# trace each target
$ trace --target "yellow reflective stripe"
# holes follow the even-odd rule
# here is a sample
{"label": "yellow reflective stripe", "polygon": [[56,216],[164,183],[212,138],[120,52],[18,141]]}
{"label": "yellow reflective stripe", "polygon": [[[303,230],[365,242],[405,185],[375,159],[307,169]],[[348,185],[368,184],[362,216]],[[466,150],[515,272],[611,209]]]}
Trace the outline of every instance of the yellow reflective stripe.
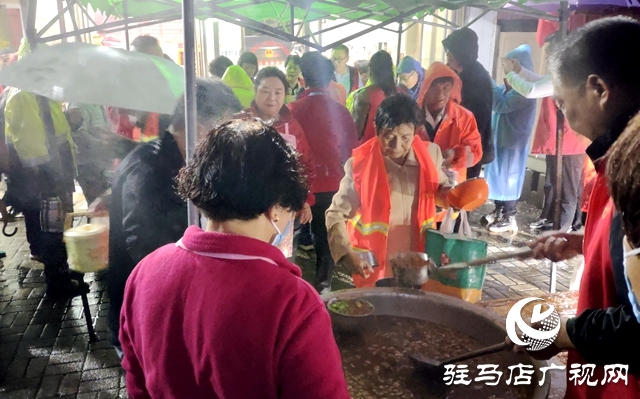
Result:
{"label": "yellow reflective stripe", "polygon": [[433,228],[435,218],[431,218],[425,221],[421,224],[420,229],[421,233],[423,233],[427,230],[431,228]]}
{"label": "yellow reflective stripe", "polygon": [[352,219],[348,222],[359,232],[364,235],[370,235],[374,233],[380,233],[388,236],[389,225],[384,223],[378,222],[374,222],[366,224],[361,222],[361,215],[359,214]]}

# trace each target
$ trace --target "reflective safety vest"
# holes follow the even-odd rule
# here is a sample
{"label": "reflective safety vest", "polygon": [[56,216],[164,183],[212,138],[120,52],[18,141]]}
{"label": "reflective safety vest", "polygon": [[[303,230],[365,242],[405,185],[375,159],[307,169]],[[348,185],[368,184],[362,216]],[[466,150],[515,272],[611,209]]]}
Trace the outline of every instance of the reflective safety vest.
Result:
{"label": "reflective safety vest", "polygon": [[[376,281],[385,277],[387,266],[387,245],[391,207],[390,191],[387,173],[384,160],[378,139],[373,138],[353,151],[353,177],[355,188],[359,196],[361,205],[355,217],[348,222],[347,227],[349,233],[351,244],[355,251],[372,251],[380,265],[374,269],[374,274],[365,279],[357,275],[353,276],[356,287],[373,287]],[[424,252],[424,241],[426,230],[433,226],[436,209],[435,200],[439,185],[439,177],[438,172],[428,150],[428,144],[416,136],[413,141],[412,146],[417,161],[420,166],[417,211],[414,215],[415,237],[421,237],[417,242],[412,243],[413,250]]]}

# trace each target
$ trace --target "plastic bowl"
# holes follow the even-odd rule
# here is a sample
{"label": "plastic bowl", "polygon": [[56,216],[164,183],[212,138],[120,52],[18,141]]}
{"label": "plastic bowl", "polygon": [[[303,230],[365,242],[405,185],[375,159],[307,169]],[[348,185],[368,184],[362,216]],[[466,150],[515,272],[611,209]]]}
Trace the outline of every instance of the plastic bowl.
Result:
{"label": "plastic bowl", "polygon": [[453,187],[449,193],[447,198],[451,206],[457,209],[468,211],[472,211],[480,207],[487,201],[489,194],[489,188],[485,179],[481,178],[473,178],[465,181]]}

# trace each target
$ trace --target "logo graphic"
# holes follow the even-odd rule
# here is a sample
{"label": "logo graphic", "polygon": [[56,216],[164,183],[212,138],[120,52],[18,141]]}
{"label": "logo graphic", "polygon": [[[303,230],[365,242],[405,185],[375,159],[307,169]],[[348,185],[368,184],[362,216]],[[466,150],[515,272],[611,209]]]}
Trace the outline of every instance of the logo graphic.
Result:
{"label": "logo graphic", "polygon": [[[542,304],[537,304],[534,306],[530,322],[533,327],[526,323],[522,316],[522,310],[528,304],[535,301],[542,301],[542,298],[530,297],[518,301],[510,310],[506,319],[506,328],[508,336],[514,344],[524,346],[531,351],[536,351],[544,349],[550,346],[558,335],[560,328],[560,318],[553,305],[548,305],[549,309],[541,313]],[[521,340],[516,331],[516,325],[523,334]]]}

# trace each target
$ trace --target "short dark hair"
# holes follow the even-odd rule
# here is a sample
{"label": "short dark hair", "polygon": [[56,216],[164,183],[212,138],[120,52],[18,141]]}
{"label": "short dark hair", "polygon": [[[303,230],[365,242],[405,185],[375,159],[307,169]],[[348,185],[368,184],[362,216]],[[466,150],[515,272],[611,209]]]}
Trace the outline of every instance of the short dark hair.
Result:
{"label": "short dark hair", "polygon": [[276,205],[298,212],[305,202],[308,194],[308,188],[304,169],[299,160],[297,152],[289,145],[275,129],[257,121],[246,121],[234,120],[221,125],[208,134],[196,148],[194,155],[180,172],[176,180],[179,194],[185,199],[191,200],[204,214],[208,219],[220,222],[231,220],[253,220]]}
{"label": "short dark hair", "polygon": [[[220,81],[207,79],[196,79],[196,104],[198,124],[208,125],[213,121],[220,118],[227,112],[235,113],[240,111],[242,107],[234,93],[227,85]],[[182,130],[185,126],[185,117],[184,96],[181,97],[177,104],[171,119],[171,124],[174,129]]]}
{"label": "short dark hair", "polygon": [[559,30],[552,33],[545,38],[544,42],[548,45],[546,51],[545,49],[546,54],[552,54],[557,50],[559,46],[562,42],[563,41],[561,31],[560,32]]}
{"label": "short dark hair", "polygon": [[375,119],[376,134],[379,135],[384,130],[391,130],[403,124],[412,124],[417,127],[420,123],[419,112],[417,102],[407,95],[402,93],[390,96],[383,100],[378,108]]}
{"label": "short dark hair", "polygon": [[383,50],[380,50],[373,55],[369,63],[370,77],[371,81],[383,90],[386,96],[390,96],[396,92],[395,76],[393,69],[393,61],[389,53]]}
{"label": "short dark hair", "polygon": [[560,84],[571,87],[581,86],[586,82],[589,75],[597,75],[609,85],[617,85],[627,92],[640,90],[640,75],[634,62],[630,62],[630,43],[640,43],[640,23],[632,18],[620,16],[600,19],[588,23],[570,35],[557,49],[550,57],[549,65],[551,73]]}
{"label": "short dark hair", "polygon": [[148,35],[142,35],[137,37],[131,42],[131,46],[135,51],[140,52],[146,52],[154,47],[161,47],[158,39],[152,36]]}
{"label": "short dark hair", "polygon": [[621,213],[623,227],[629,243],[635,248],[640,247],[640,201],[640,163],[637,158],[640,153],[640,113],[632,119],[623,133],[615,142],[609,151],[606,172],[610,193],[617,210]]}
{"label": "short dark hair", "polygon": [[319,52],[307,52],[301,58],[301,71],[307,87],[315,87],[326,88],[329,84],[335,69],[332,63]]}
{"label": "short dark hair", "polygon": [[233,62],[229,58],[224,56],[220,56],[211,61],[209,65],[209,71],[211,75],[220,78],[222,78],[228,67],[232,66]]}
{"label": "short dark hair", "polygon": [[342,44],[340,44],[332,48],[332,50],[340,50],[345,52],[346,56],[349,56],[349,49],[346,45]]}
{"label": "short dark hair", "polygon": [[263,79],[274,77],[279,79],[283,83],[285,90],[289,90],[289,85],[286,79],[286,75],[279,69],[275,67],[265,67],[259,71],[254,80],[254,88],[257,89],[260,85]]}
{"label": "short dark hair", "polygon": [[284,65],[285,69],[291,60],[292,62],[293,60],[294,65],[300,66],[301,64],[301,58],[299,55],[295,54],[290,54],[286,59]]}
{"label": "short dark hair", "polygon": [[243,53],[242,53],[238,60],[237,65],[242,66],[242,64],[252,64],[256,66],[257,69],[258,67],[258,60],[256,55],[250,52],[245,52]]}

